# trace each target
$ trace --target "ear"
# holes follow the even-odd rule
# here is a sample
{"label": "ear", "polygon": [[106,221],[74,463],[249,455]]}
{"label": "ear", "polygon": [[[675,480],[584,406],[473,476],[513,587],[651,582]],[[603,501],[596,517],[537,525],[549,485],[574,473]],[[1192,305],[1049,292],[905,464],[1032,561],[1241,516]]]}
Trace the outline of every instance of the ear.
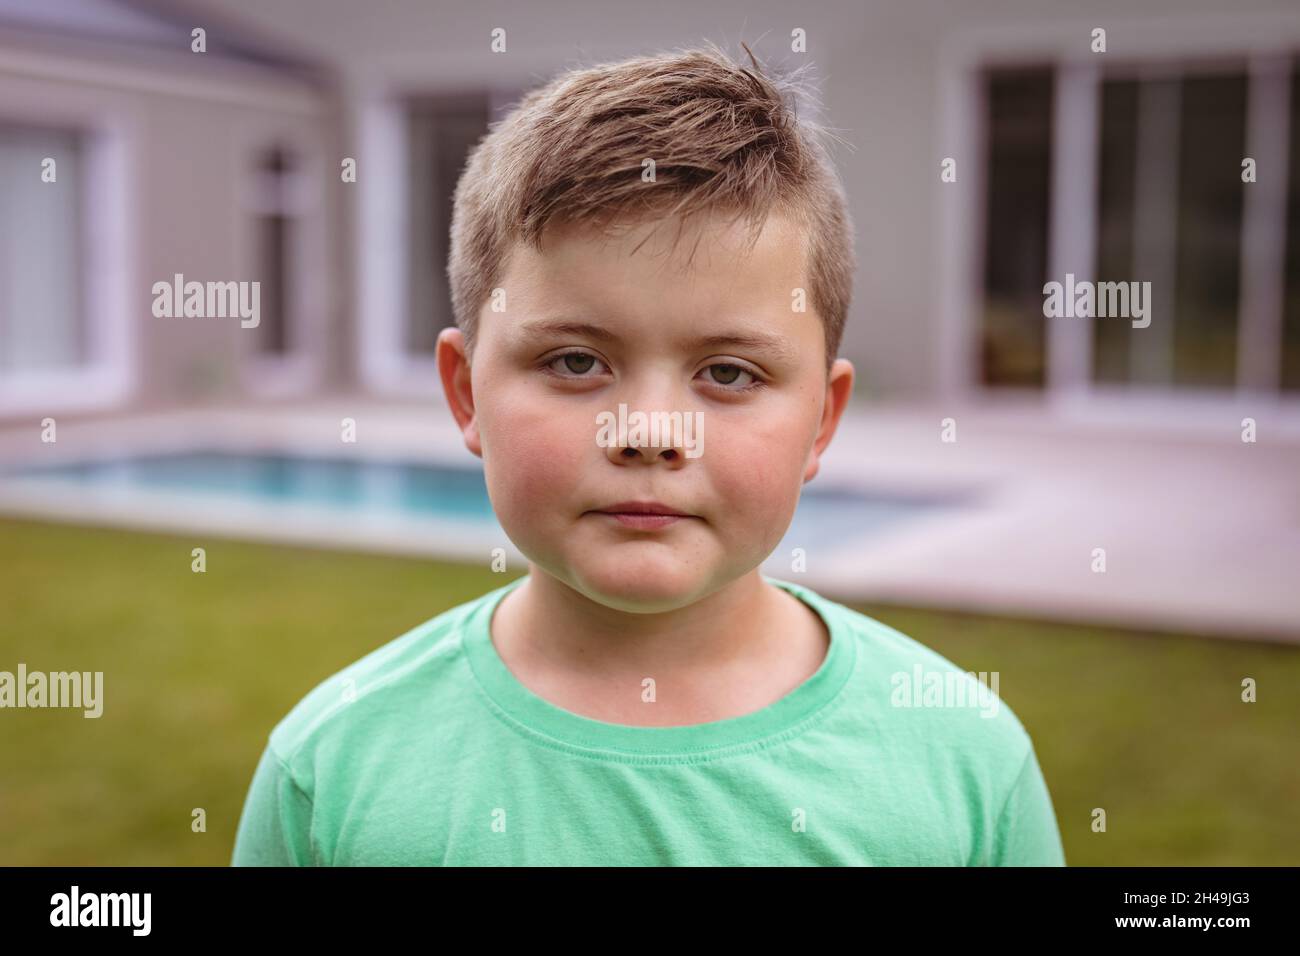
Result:
{"label": "ear", "polygon": [[808,456],[803,482],[811,481],[818,472],[820,456],[832,439],[852,392],[855,372],[853,366],[847,359],[837,358],[832,365],[828,375],[823,411],[816,438]]}
{"label": "ear", "polygon": [[482,457],[482,447],[475,414],[470,367],[463,334],[459,328],[451,327],[443,329],[439,334],[436,343],[436,361],[448,406],[457,424],[460,428],[467,448],[478,457]]}

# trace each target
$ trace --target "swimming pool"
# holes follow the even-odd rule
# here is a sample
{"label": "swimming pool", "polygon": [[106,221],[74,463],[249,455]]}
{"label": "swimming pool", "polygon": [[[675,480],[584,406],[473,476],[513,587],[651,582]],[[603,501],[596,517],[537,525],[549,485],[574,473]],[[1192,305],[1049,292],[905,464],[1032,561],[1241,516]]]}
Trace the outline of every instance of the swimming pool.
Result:
{"label": "swimming pool", "polygon": [[[99,502],[106,507],[126,501],[145,502],[179,494],[199,511],[206,507],[218,512],[225,506],[261,506],[268,515],[290,509],[383,523],[432,519],[440,524],[503,536],[492,510],[481,467],[409,461],[210,449],[168,453],[125,455],[98,460],[10,468],[0,474],[0,488],[7,479],[54,489],[75,489],[80,504]],[[949,497],[901,493],[875,494],[816,482],[805,486],[797,511],[777,553],[787,553],[789,548],[841,542],[882,532],[910,519],[960,504]]]}

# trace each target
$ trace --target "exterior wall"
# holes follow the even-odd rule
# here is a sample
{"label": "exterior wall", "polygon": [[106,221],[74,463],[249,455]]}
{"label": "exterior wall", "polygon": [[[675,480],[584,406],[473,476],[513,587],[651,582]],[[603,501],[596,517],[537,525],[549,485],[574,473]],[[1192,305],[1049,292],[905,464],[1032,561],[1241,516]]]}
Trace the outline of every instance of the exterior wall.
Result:
{"label": "exterior wall", "polygon": [[[1241,0],[1226,11],[1218,0],[1104,0],[1080,14],[1078,4],[1045,5],[1038,0],[985,0],[975,3],[832,0],[792,12],[782,3],[719,3],[707,17],[685,0],[590,14],[590,4],[573,0],[496,12],[461,11],[437,25],[422,2],[386,6],[383,17],[361,5],[329,5],[327,17],[314,0],[285,0],[273,10],[215,0],[201,5],[306,48],[335,71],[339,86],[217,56],[123,46],[115,41],[76,41],[0,29],[0,120],[38,117],[106,129],[118,142],[126,240],[120,310],[135,382],[123,408],[147,408],[196,401],[275,397],[256,383],[303,395],[366,387],[360,345],[384,300],[371,298],[367,281],[401,240],[402,215],[385,182],[366,175],[392,167],[374,130],[375,107],[400,93],[528,89],[565,66],[681,46],[709,36],[733,49],[745,38],[761,56],[789,66],[788,30],[804,28],[827,120],[853,147],[835,150],[858,232],[859,269],[842,351],[857,366],[859,399],[918,400],[970,396],[979,290],[982,140],[975,70],[984,63],[1023,60],[1063,62],[1087,59],[1087,32],[1096,24],[1108,29],[1110,58],[1126,60],[1300,48],[1300,11],[1289,0]],[[248,378],[250,336],[234,322],[153,318],[150,285],[179,271],[195,279],[240,279],[250,269],[245,177],[253,155],[277,137],[289,139],[307,161],[314,184],[301,224],[314,245],[301,294],[314,354],[311,366]],[[486,40],[499,21],[510,29],[511,53],[493,58],[471,48],[470,37]],[[339,187],[338,159],[356,155],[362,173],[357,187]],[[946,155],[959,158],[960,190],[940,184],[937,165]],[[92,321],[109,321],[116,305],[96,301]],[[9,416],[30,416],[31,409],[8,407]]]}
{"label": "exterior wall", "polygon": [[[85,394],[53,394],[36,403],[10,402],[0,406],[0,415],[29,417],[35,411],[135,410],[258,394],[332,387],[348,375],[342,306],[345,290],[341,267],[338,111],[327,89],[271,70],[189,52],[125,50],[101,43],[42,38],[0,31],[0,121],[68,126],[90,131],[105,162],[92,163],[86,192],[113,225],[108,238],[91,244],[87,271],[112,271],[113,281],[95,285],[102,295],[89,304],[88,325],[120,346],[130,382],[118,401],[83,401]],[[251,332],[234,319],[158,318],[152,314],[152,285],[179,272],[196,281],[241,281],[253,277],[254,163],[260,151],[278,143],[295,151],[306,163],[299,233],[303,239],[298,303],[311,358],[311,365],[256,375]]]}

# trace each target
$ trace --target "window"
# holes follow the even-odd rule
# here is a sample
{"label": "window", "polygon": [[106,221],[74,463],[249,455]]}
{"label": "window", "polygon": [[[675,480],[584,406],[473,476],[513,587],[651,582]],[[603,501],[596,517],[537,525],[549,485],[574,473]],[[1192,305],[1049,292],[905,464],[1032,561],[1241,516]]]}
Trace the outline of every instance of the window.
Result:
{"label": "window", "polygon": [[332,278],[329,271],[328,237],[333,231],[322,188],[323,144],[312,139],[258,129],[247,142],[248,163],[237,227],[240,240],[236,259],[239,276],[259,283],[259,320],[257,326],[238,330],[241,378],[251,393],[270,398],[306,394],[320,385],[329,349],[328,317]]}
{"label": "window", "polygon": [[1173,332],[1167,359],[1157,358],[1158,367],[1170,369],[1166,380],[1180,386],[1234,386],[1237,378],[1243,190],[1252,186],[1241,182],[1241,163],[1246,150],[1247,82],[1243,65],[1241,72],[1219,76],[1186,76],[1181,83],[1177,170],[1167,173],[1177,177],[1175,284],[1171,301],[1173,321],[1165,326]]}
{"label": "window", "polygon": [[285,148],[276,146],[265,151],[256,160],[254,202],[256,256],[254,281],[260,282],[260,321],[255,332],[258,352],[265,356],[284,357],[296,343],[292,342],[291,315],[296,305],[290,293],[292,288],[290,271],[295,209],[293,199],[295,156]]}
{"label": "window", "polygon": [[[1136,239],[1134,226],[1137,189],[1138,121],[1139,84],[1136,80],[1113,79],[1103,82],[1101,92],[1100,140],[1098,161],[1099,195],[1096,259],[1097,281],[1130,281],[1133,277]],[[1130,376],[1129,330],[1118,322],[1093,322],[1093,376],[1096,381],[1123,382]]]}
{"label": "window", "polygon": [[130,227],[132,182],[128,174],[132,141],[121,126],[111,121],[87,125],[79,115],[57,123],[27,116],[0,120],[0,413],[19,414],[110,406],[128,399],[135,381],[135,343],[131,325],[129,280],[133,275],[133,238]]}
{"label": "window", "polygon": [[1300,392],[1300,57],[1293,61],[1289,90],[1289,162],[1288,195],[1286,214],[1286,232],[1287,238],[1284,271],[1286,278],[1283,314],[1283,343],[1281,361],[1281,386],[1284,391]]}
{"label": "window", "polygon": [[455,323],[446,273],[454,192],[469,153],[494,121],[515,105],[522,94],[520,88],[504,81],[489,88],[459,93],[430,93],[383,90],[364,101],[359,118],[365,173],[358,178],[360,240],[358,246],[359,378],[375,394],[428,398],[442,395],[434,362],[439,331]]}
{"label": "window", "polygon": [[[1260,56],[1155,64],[1120,62],[1081,75],[1054,68],[995,68],[983,70],[987,151],[982,311],[980,315],[980,380],[986,385],[1060,388],[1137,386],[1175,391],[1300,391],[1300,78],[1295,59]],[[1150,325],[1140,329],[1119,318],[1068,318],[1068,334],[1058,335],[1042,314],[1044,281],[1066,281],[1066,275],[1045,276],[1053,240],[1071,249],[1092,249],[1075,281],[1150,282]],[[1062,164],[1059,149],[1077,149],[1082,143],[1095,147],[1095,183],[1090,164]],[[1053,181],[1060,170],[1085,170],[1086,183]],[[1256,181],[1243,181],[1243,159],[1256,159]],[[1078,126],[1086,131],[1064,146],[1054,138]],[[1078,353],[1080,362],[1058,361],[1062,354]]]}
{"label": "window", "polygon": [[1093,321],[1093,373],[1095,381],[1157,385],[1232,387],[1237,381],[1238,306],[1241,294],[1240,267],[1243,209],[1242,157],[1246,156],[1247,81],[1244,64],[1230,72],[1151,79],[1104,79],[1100,94],[1099,213],[1096,250],[1097,282],[1152,281],[1152,325],[1137,332],[1124,322]]}
{"label": "window", "polygon": [[[87,324],[84,277],[86,268],[83,137],[78,131],[0,124],[0,381],[13,380],[30,373],[62,372],[86,367],[92,360]],[[42,173],[50,169],[55,181],[43,182]]]}
{"label": "window", "polygon": [[1045,328],[1042,307],[1047,268],[1050,187],[1053,74],[1048,68],[994,71],[987,77],[988,135],[984,286],[985,292],[980,354],[983,384],[990,385],[1043,386],[1045,371]]}
{"label": "window", "polygon": [[446,270],[455,187],[471,147],[487,132],[491,101],[486,94],[459,98],[418,98],[410,101],[407,113],[407,145],[409,177],[408,266],[408,297],[403,338],[404,348],[411,355],[433,357],[438,331],[454,323]]}

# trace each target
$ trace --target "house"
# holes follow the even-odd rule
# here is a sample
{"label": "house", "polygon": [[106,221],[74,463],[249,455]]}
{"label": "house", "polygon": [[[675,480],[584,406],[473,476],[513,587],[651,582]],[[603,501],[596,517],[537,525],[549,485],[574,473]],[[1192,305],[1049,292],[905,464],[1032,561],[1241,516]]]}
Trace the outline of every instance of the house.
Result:
{"label": "house", "polygon": [[[338,99],[317,68],[251,47],[211,25],[199,53],[188,21],[104,0],[52,4],[10,0],[0,10],[0,323],[0,419],[24,420],[48,414],[106,414],[187,404],[235,394],[270,397],[322,388],[349,362],[342,346],[341,197],[335,188],[340,131]],[[256,328],[152,315],[153,284],[182,273],[204,281],[259,280],[267,318]]]}
{"label": "house", "polygon": [[[966,4],[833,1],[776,14],[723,4],[708,18],[681,1],[590,15],[585,2],[524,5],[504,16],[407,0],[378,12],[364,5],[291,0],[267,8],[224,0],[164,3],[153,0],[7,0],[0,16],[0,193],[7,211],[0,232],[0,419],[50,412],[110,412],[210,401],[270,401],[346,391],[397,399],[437,397],[431,350],[438,329],[451,321],[444,272],[451,193],[466,150],[519,95],[563,66],[683,44],[704,34],[728,44],[745,39],[778,67],[813,59],[828,119],[854,147],[837,154],[858,228],[861,266],[842,352],[859,368],[859,398],[880,402],[946,402],[952,407],[1011,401],[1050,413],[1186,416],[1249,405],[1293,422],[1300,388],[1300,10],[1284,2],[1099,4],[1046,8],[1029,0]],[[267,319],[257,330],[150,315],[150,288],[180,273],[205,281],[260,280]],[[1067,277],[1153,284],[1150,327],[1043,312],[1044,285]],[[40,181],[44,159],[57,161],[58,183]],[[206,52],[193,52],[193,30],[205,31]],[[352,159],[357,181],[344,183],[340,165]],[[788,51],[799,30],[809,53]],[[496,28],[509,45],[491,52]]]}
{"label": "house", "polygon": [[[856,366],[855,401],[816,480],[832,502],[843,487],[899,512],[915,492],[973,504],[889,523],[889,532],[815,539],[806,581],[835,596],[1296,638],[1300,528],[1294,521],[1300,435],[1300,9],[1290,0],[1115,0],[1047,5],[1038,0],[825,0],[804,5],[665,1],[643,6],[559,0],[501,8],[402,0],[377,5],[328,0],[180,0],[4,0],[0,5],[0,461],[55,456],[36,436],[48,417],[80,428],[58,453],[130,452],[109,424],[141,421],[131,440],[256,432],[259,449],[306,443],[338,454],[340,426],[367,410],[357,454],[469,456],[445,413],[432,353],[438,331],[452,322],[445,270],[452,192],[468,150],[521,95],[562,69],[711,39],[734,51],[744,39],[766,64],[784,71],[811,61],[826,121],[851,147],[834,151],[857,230],[859,269],[841,353]],[[97,520],[125,513],[117,501],[92,506],[77,489],[41,512]],[[189,295],[260,287],[256,322]],[[208,513],[183,502],[165,510],[150,490],[135,514],[158,525]],[[33,498],[10,488],[0,510],[34,514]],[[186,418],[187,410],[235,410],[220,426]],[[486,554],[480,535],[457,554]],[[391,548],[398,534],[385,528],[374,541]],[[246,514],[244,528],[276,530]]]}

